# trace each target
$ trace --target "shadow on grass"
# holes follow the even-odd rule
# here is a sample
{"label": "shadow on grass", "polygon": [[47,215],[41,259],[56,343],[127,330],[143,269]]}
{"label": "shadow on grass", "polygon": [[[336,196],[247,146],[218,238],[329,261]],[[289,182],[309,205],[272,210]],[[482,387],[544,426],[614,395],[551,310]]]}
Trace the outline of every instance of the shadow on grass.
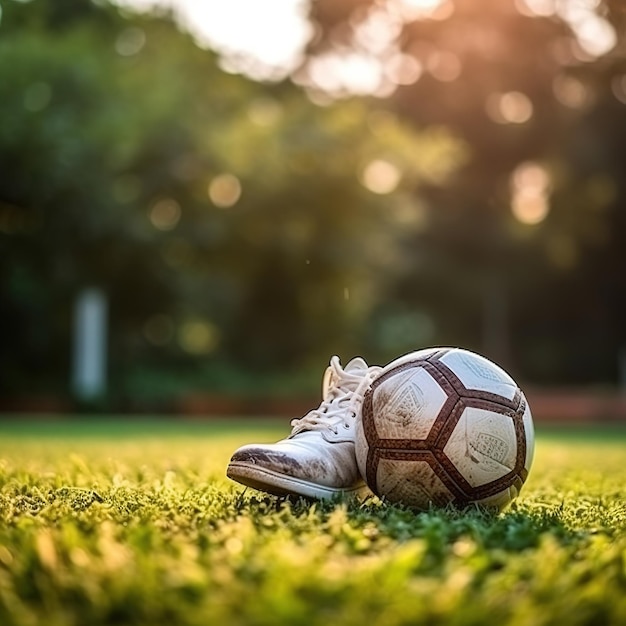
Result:
{"label": "shadow on grass", "polygon": [[504,512],[499,514],[476,506],[461,509],[451,505],[418,512],[403,506],[385,503],[374,496],[362,499],[316,501],[294,496],[276,497],[245,490],[238,495],[237,509],[243,514],[251,515],[252,519],[282,512],[295,518],[310,518],[313,514],[323,526],[341,510],[345,518],[345,523],[355,529],[375,529],[375,534],[400,542],[423,539],[432,554],[442,558],[459,540],[468,540],[487,550],[497,549],[507,552],[514,552],[537,547],[547,533],[561,545],[570,545],[591,533],[570,528],[562,518],[562,506],[551,507],[540,504],[513,504]]}

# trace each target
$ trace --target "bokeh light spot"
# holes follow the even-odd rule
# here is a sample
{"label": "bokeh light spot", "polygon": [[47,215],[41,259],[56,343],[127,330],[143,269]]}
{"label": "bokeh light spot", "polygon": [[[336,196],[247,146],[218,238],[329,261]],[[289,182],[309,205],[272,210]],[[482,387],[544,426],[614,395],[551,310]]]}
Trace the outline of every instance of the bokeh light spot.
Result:
{"label": "bokeh light spot", "polygon": [[394,84],[401,85],[409,85],[415,83],[420,77],[422,73],[422,65],[416,58],[411,55],[398,53],[392,56],[385,64],[385,74]]}
{"label": "bokeh light spot", "polygon": [[535,225],[545,220],[550,210],[549,199],[551,181],[548,171],[542,166],[537,163],[529,161],[520,164],[513,172],[510,177],[511,195],[511,209],[514,216],[519,222],[528,225]]}
{"label": "bokeh light spot", "polygon": [[311,59],[308,65],[308,72],[311,85],[325,92],[337,95],[358,94],[372,94],[377,92],[384,81],[384,64],[376,55],[360,52],[351,52],[337,53],[333,52],[320,55]]}
{"label": "bokeh light spot", "polygon": [[387,194],[393,192],[397,187],[401,178],[401,172],[394,164],[382,159],[378,159],[367,164],[362,173],[360,179],[362,184],[369,190],[374,193],[381,194]]}
{"label": "bokeh light spot", "polygon": [[546,197],[542,195],[535,196],[531,195],[526,195],[521,193],[513,196],[511,206],[514,217],[520,222],[527,225],[535,225],[540,223],[545,220],[549,211],[549,205]]}
{"label": "bokeh light spot", "polygon": [[373,54],[383,54],[387,52],[392,48],[402,29],[402,24],[398,17],[383,9],[378,7],[373,7],[367,13],[365,18],[357,21],[354,17],[350,20],[354,31],[353,36],[354,42],[361,48]]}
{"label": "bokeh light spot", "polygon": [[455,10],[455,6],[452,0],[445,0],[436,7],[431,12],[428,17],[433,20],[441,21],[445,20],[449,18],[454,14]]}
{"label": "bokeh light spot", "polygon": [[504,93],[493,93],[487,98],[486,109],[487,113],[494,122],[502,124],[522,124],[528,121],[532,117],[533,111],[533,105],[529,98],[521,92],[517,91],[511,91]]}
{"label": "bokeh light spot", "polygon": [[617,42],[617,36],[613,27],[609,22],[597,15],[591,9],[584,13],[576,14],[570,21],[577,36],[579,42],[584,51],[594,57],[602,56],[614,48]]}
{"label": "bokeh light spot", "polygon": [[517,167],[514,171],[512,177],[514,187],[525,192],[537,194],[545,192],[550,182],[550,178],[545,168],[534,162],[524,162]]}
{"label": "bokeh light spot", "polygon": [[591,96],[589,89],[579,80],[573,77],[562,75],[558,75],[553,81],[553,92],[557,100],[562,104],[573,109],[578,109],[582,108],[589,103]]}
{"label": "bokeh light spot", "polygon": [[157,229],[163,231],[170,231],[176,227],[181,217],[181,208],[179,204],[176,200],[169,198],[165,198],[159,200],[151,206],[149,215],[152,225]]}
{"label": "bokeh light spot", "polygon": [[228,173],[224,173],[215,177],[209,185],[208,194],[214,205],[221,208],[228,208],[236,204],[241,195],[242,191],[241,183],[237,177]]}
{"label": "bokeh light spot", "polygon": [[403,19],[410,21],[430,17],[437,13],[437,10],[444,4],[444,0],[393,0],[390,3],[392,10],[399,12]]}
{"label": "bokeh light spot", "polygon": [[180,347],[185,351],[191,354],[200,355],[207,354],[215,350],[219,342],[219,331],[213,324],[206,320],[202,319],[187,320],[180,328],[178,339]]}
{"label": "bokeh light spot", "polygon": [[555,14],[556,10],[556,4],[555,0],[515,0],[515,4],[516,8],[520,14],[531,17],[547,17]]}
{"label": "bokeh light spot", "polygon": [[455,80],[460,76],[462,68],[461,62],[459,58],[456,54],[446,51],[439,51],[430,55],[427,64],[427,69],[434,78],[442,82],[451,82]]}
{"label": "bokeh light spot", "polygon": [[611,23],[598,13],[599,0],[515,0],[515,5],[519,13],[531,17],[550,17],[556,14],[567,23],[575,35],[579,50],[573,50],[576,57],[582,61],[589,61],[605,54],[614,48],[617,42],[617,35]]}
{"label": "bokeh light spot", "polygon": [[623,74],[613,77],[611,84],[611,89],[613,94],[617,100],[626,105],[626,74]]}
{"label": "bokeh light spot", "polygon": [[141,28],[135,27],[129,27],[121,32],[118,36],[115,43],[115,49],[118,54],[126,57],[135,55],[141,51],[146,42],[146,37],[145,33]]}

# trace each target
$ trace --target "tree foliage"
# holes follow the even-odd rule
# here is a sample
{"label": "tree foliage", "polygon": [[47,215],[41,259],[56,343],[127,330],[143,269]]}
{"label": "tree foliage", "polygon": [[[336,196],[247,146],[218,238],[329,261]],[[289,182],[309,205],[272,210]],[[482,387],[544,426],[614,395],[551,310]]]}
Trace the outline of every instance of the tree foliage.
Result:
{"label": "tree foliage", "polygon": [[[392,64],[414,62],[419,69],[411,80],[400,80],[387,100],[390,109],[417,126],[443,125],[466,142],[470,156],[454,182],[425,195],[430,207],[430,230],[416,237],[415,268],[398,286],[396,300],[404,307],[434,306],[435,319],[447,341],[479,348],[523,377],[538,382],[608,382],[618,377],[619,354],[625,341],[622,320],[625,315],[622,278],[616,268],[624,265],[624,179],[623,136],[626,97],[625,12],[621,2],[526,2],[522,0],[454,0],[426,3],[420,16],[402,14],[402,7],[420,7],[419,3],[318,0],[311,5],[317,33],[298,80],[314,93],[319,87],[305,76],[320,55],[356,53]],[[537,221],[515,218],[510,207],[515,201],[514,184],[530,164],[547,176],[547,215]],[[372,26],[393,23],[398,30],[385,49],[372,52]],[[600,51],[605,36],[616,41]]]}
{"label": "tree foliage", "polygon": [[[3,3],[0,45],[0,96],[5,123],[0,129],[0,287],[3,304],[0,323],[3,329],[2,384],[5,392],[64,386],[68,375],[73,301],[80,290],[92,284],[103,288],[110,300],[111,370],[118,393],[132,392],[128,381],[144,368],[185,371],[214,363],[216,372],[226,367],[269,371],[316,363],[333,352],[385,349],[380,340],[367,341],[368,320],[393,281],[410,265],[410,235],[422,229],[420,188],[447,182],[465,157],[464,145],[442,126],[419,130],[373,103],[355,99],[323,107],[312,104],[300,90],[288,83],[266,85],[221,72],[212,53],[197,47],[189,36],[179,31],[169,15],[122,15],[112,6],[66,0],[58,3]],[[394,184],[384,195],[367,190],[382,176]]]}
{"label": "tree foliage", "polygon": [[[68,385],[73,301],[82,288],[96,284],[107,293],[110,305],[110,367],[115,395],[133,394],[152,372],[176,372],[185,385],[206,388],[265,383],[272,372],[294,373],[321,366],[333,352],[346,358],[358,352],[376,363],[426,344],[456,344],[483,351],[523,379],[538,383],[615,382],[621,349],[626,344],[623,266],[626,262],[624,202],[626,67],[623,6],[618,0],[576,5],[611,27],[617,41],[611,50],[593,53],[567,3],[539,3],[555,12],[537,16],[526,0],[445,0],[420,15],[400,16],[401,2],[315,0],[310,7],[317,34],[292,80],[263,84],[223,71],[215,53],[198,47],[166,11],[137,15],[104,2],[82,0],[2,0],[0,22],[0,265],[1,391],[6,394]],[[349,54],[365,55],[381,69],[381,92],[357,97],[344,87],[332,93],[314,81],[316,61]]]}

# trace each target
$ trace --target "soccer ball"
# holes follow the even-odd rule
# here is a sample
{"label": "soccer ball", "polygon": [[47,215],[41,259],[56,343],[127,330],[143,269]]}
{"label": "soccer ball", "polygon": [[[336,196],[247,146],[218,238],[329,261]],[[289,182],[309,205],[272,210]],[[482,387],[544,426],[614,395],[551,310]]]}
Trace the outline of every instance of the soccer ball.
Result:
{"label": "soccer ball", "polygon": [[360,472],[372,491],[387,501],[421,510],[450,503],[461,507],[474,503],[500,510],[518,495],[531,467],[534,449],[534,431],[531,413],[526,398],[514,380],[501,368],[478,354],[458,348],[432,348],[407,354],[386,366],[365,394],[361,418],[356,425],[356,456]]}

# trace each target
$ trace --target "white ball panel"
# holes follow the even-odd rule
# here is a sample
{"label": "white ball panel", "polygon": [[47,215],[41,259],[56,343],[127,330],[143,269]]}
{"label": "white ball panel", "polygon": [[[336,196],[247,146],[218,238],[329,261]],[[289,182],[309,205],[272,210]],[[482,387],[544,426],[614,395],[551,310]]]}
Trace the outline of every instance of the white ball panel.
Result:
{"label": "white ball panel", "polygon": [[366,465],[369,446],[364,431],[362,420],[361,418],[356,421],[355,436],[355,453],[358,467],[362,478],[366,481]]}
{"label": "white ball panel", "polygon": [[533,462],[535,442],[534,425],[529,405],[525,398],[523,398],[526,402],[526,407],[523,416],[523,421],[526,438],[526,454],[524,466],[527,471],[529,471]]}
{"label": "white ball panel", "polygon": [[438,415],[447,399],[447,395],[441,387],[424,368],[417,366],[395,374],[377,386],[373,393],[372,402],[374,421],[379,437],[386,439],[406,439],[421,440],[427,437]]}
{"label": "white ball panel", "polygon": [[383,374],[392,369],[401,365],[403,365],[416,360],[425,359],[429,356],[446,348],[435,347],[427,348],[412,352],[402,356],[394,360],[385,366],[380,374]]}
{"label": "white ball panel", "polygon": [[509,417],[474,407],[468,407],[464,411],[443,450],[446,455],[472,487],[478,487],[503,477],[515,467],[517,448],[517,441],[513,420]]}
{"label": "white ball panel", "polygon": [[377,482],[378,492],[391,502],[400,503],[422,509],[428,508],[431,503],[441,505],[453,500],[453,496],[444,484],[438,477],[426,461],[406,461],[387,459],[381,459],[378,465],[377,474]]}
{"label": "white ball panel", "polygon": [[471,352],[460,349],[454,349],[447,353],[439,360],[453,371],[467,389],[484,391],[501,395],[510,400],[513,399],[518,388],[514,380],[501,368],[486,358]]}

